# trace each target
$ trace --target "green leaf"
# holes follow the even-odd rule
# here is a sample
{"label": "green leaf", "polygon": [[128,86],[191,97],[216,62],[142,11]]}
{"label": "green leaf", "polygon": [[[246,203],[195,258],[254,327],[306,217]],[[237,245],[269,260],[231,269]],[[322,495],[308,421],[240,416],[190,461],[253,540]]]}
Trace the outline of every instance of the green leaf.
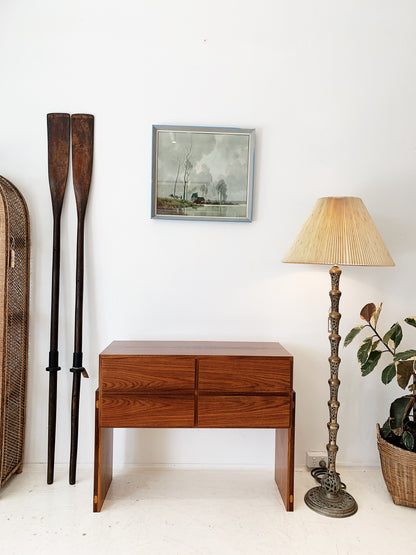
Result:
{"label": "green leaf", "polygon": [[396,367],[395,363],[392,363],[387,366],[386,366],[382,372],[382,377],[381,377],[383,384],[387,385],[387,384],[391,382],[396,375]]}
{"label": "green leaf", "polygon": [[406,389],[406,388],[413,373],[414,364],[414,360],[402,360],[397,362],[397,380],[398,384],[402,389]]}
{"label": "green leaf", "polygon": [[352,341],[365,326],[366,325],[362,325],[355,327],[349,332],[345,338],[344,343],[344,347],[348,346]]}
{"label": "green leaf", "polygon": [[364,320],[369,323],[376,311],[376,307],[374,303],[369,303],[363,307],[360,313],[360,317]]}
{"label": "green leaf", "polygon": [[362,376],[365,376],[372,372],[377,364],[381,356],[382,352],[376,350],[371,352],[369,356],[367,361],[361,366],[361,372]]}
{"label": "green leaf", "polygon": [[402,437],[402,441],[404,445],[409,451],[413,450],[415,442],[414,440],[414,436],[409,432],[408,431],[404,431]]}
{"label": "green leaf", "polygon": [[380,340],[377,340],[373,342],[371,349],[372,351],[376,350],[380,342]]}
{"label": "green leaf", "polygon": [[376,310],[371,318],[371,324],[372,324],[374,328],[376,328],[379,317],[382,307],[382,303],[381,303],[377,306]]}
{"label": "green leaf", "polygon": [[357,356],[358,362],[362,365],[366,362],[369,357],[372,345],[372,337],[366,337],[362,342],[357,352]]}
{"label": "green leaf", "polygon": [[412,317],[406,317],[404,321],[408,324],[414,327],[416,327],[416,317],[414,316],[410,316]]}
{"label": "green leaf", "polygon": [[413,396],[405,396],[398,398],[391,404],[390,409],[390,427],[395,435],[401,436],[403,432],[404,421],[408,418],[410,412],[413,406]]}
{"label": "green leaf", "polygon": [[383,343],[388,344],[395,349],[397,348],[401,341],[403,336],[401,326],[397,323],[395,323],[386,333],[383,338]]}
{"label": "green leaf", "polygon": [[396,353],[394,356],[394,361],[405,360],[412,359],[410,358],[416,357],[416,350],[411,349],[411,350],[404,351],[399,353]]}
{"label": "green leaf", "polygon": [[399,323],[396,323],[391,326],[391,327],[386,333],[383,337],[382,341],[383,341],[386,345],[391,338],[395,331],[395,326]]}
{"label": "green leaf", "polygon": [[385,440],[387,437],[391,432],[390,423],[390,419],[387,419],[380,430],[381,435]]}
{"label": "green leaf", "polygon": [[391,339],[392,343],[393,341],[394,349],[398,349],[397,348],[401,342],[403,337],[402,329],[400,325],[398,324],[397,323],[395,332],[392,337]]}

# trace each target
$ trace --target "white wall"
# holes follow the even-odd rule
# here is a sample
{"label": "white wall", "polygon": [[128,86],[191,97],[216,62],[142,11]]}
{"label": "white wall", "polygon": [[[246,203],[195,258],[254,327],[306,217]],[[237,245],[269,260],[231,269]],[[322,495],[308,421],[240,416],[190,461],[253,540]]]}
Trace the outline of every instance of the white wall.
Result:
{"label": "white wall", "polygon": [[[70,0],[3,0],[0,7],[0,173],[12,181],[26,197],[31,216],[32,238],[31,322],[26,454],[26,462],[46,461],[49,328],[52,219],[47,171],[46,114],[53,111],[84,112],[95,114],[95,162],[86,223],[86,245],[84,361],[91,379],[82,381],[79,462],[93,462],[93,398],[98,379],[98,354],[112,339],[238,340],[279,341],[295,356],[295,388],[297,392],[297,464],[303,464],[305,449],[323,449],[327,440],[328,362],[327,319],[330,283],[327,267],[284,265],[281,260],[318,196],[362,196],[397,265],[394,269],[345,268],[342,278],[342,336],[357,322],[360,308],[368,301],[385,302],[384,326],[416,311],[415,279],[416,123],[415,29],[416,5],[412,0],[285,1],[169,0]],[[161,221],[150,219],[151,124],[255,127],[257,129],[253,223]],[[120,462],[270,464],[273,459],[273,431],[132,430],[117,432],[116,459]],[[362,379],[351,348],[341,352],[339,462],[376,465],[375,422],[385,419],[388,400],[401,390],[382,386],[378,373]],[[76,214],[71,181],[69,181],[62,218],[62,251],[60,357],[57,462],[68,461],[73,325]],[[408,329],[409,345],[414,338],[414,330]]]}

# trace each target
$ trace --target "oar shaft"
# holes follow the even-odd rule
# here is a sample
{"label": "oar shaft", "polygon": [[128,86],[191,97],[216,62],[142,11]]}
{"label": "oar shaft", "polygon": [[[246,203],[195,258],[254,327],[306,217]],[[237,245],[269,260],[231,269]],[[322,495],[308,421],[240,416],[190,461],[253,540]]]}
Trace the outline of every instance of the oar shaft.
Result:
{"label": "oar shaft", "polygon": [[72,486],[76,481],[76,469],[78,446],[79,413],[80,391],[80,387],[81,373],[77,371],[73,373],[72,401],[71,404],[71,432],[70,455],[69,478],[69,482]]}
{"label": "oar shaft", "polygon": [[83,293],[84,271],[84,216],[80,215],[78,219],[77,239],[76,272],[75,320],[74,339],[73,367],[70,369],[73,374],[73,381],[71,407],[71,434],[70,453],[69,482],[72,486],[76,481],[76,466],[78,447],[79,413],[81,372],[85,371],[82,366],[82,334],[83,312]]}
{"label": "oar shaft", "polygon": [[50,340],[50,352],[58,352],[58,337],[59,315],[59,300],[60,278],[60,213],[56,215],[54,213],[53,236],[53,246],[52,269],[52,280],[51,303],[51,317]]}
{"label": "oar shaft", "polygon": [[49,401],[48,424],[48,454],[47,477],[47,483],[52,485],[54,478],[55,447],[56,431],[56,415],[57,383],[57,371],[52,369],[49,373]]}
{"label": "oar shaft", "polygon": [[77,238],[76,269],[76,284],[75,307],[75,318],[74,341],[74,353],[81,353],[82,351],[83,312],[83,300],[84,278],[84,217],[83,215],[78,219]]}

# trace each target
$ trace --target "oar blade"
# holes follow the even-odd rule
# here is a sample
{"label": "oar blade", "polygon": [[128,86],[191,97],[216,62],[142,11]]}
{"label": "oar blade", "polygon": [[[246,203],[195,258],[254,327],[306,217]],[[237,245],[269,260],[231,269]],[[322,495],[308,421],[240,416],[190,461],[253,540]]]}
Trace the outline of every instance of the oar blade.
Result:
{"label": "oar blade", "polygon": [[54,212],[61,210],[64,196],[68,173],[69,163],[70,137],[70,115],[66,113],[48,113],[47,118],[48,152],[48,171],[50,188],[53,208]]}
{"label": "oar blade", "polygon": [[92,171],[93,159],[94,118],[94,116],[89,114],[72,114],[72,172],[74,189],[78,211],[83,212],[86,207],[90,187]]}

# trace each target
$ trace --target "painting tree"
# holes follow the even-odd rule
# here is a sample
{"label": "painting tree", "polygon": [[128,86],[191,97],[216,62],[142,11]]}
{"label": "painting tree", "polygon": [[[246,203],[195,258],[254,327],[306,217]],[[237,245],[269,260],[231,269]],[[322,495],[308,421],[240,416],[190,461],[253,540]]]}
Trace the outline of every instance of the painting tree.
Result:
{"label": "painting tree", "polygon": [[186,195],[191,172],[193,165],[190,159],[191,154],[192,150],[192,141],[191,144],[189,148],[185,153],[185,158],[183,166],[184,167],[183,180],[183,199],[186,200]]}
{"label": "painting tree", "polygon": [[225,179],[220,179],[217,184],[216,188],[218,195],[218,202],[221,204],[226,201],[227,197],[227,186],[224,180]]}
{"label": "painting tree", "polygon": [[178,181],[180,171],[181,163],[179,159],[178,161],[178,165],[176,177],[174,184],[173,192],[172,197],[175,198],[176,198],[176,189]]}

